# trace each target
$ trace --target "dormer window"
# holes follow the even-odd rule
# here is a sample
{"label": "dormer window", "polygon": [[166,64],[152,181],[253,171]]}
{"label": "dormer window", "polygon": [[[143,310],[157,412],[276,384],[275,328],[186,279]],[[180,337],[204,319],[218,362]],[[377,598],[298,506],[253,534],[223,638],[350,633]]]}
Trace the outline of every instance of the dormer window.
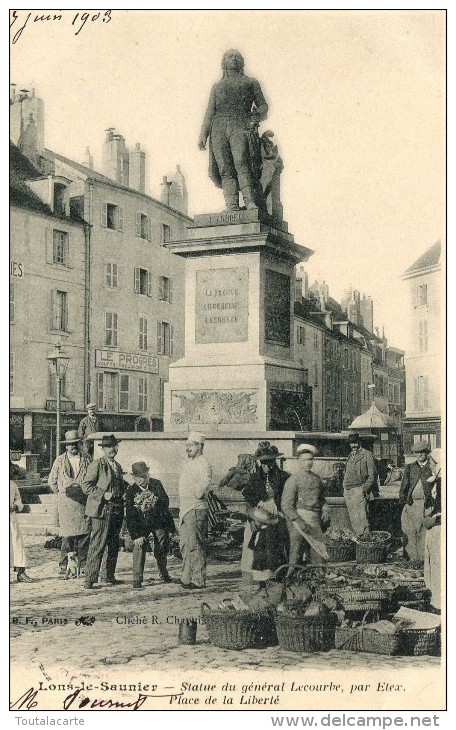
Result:
{"label": "dormer window", "polygon": [[54,182],[53,212],[59,215],[65,215],[66,212],[65,199],[66,186],[60,183]]}

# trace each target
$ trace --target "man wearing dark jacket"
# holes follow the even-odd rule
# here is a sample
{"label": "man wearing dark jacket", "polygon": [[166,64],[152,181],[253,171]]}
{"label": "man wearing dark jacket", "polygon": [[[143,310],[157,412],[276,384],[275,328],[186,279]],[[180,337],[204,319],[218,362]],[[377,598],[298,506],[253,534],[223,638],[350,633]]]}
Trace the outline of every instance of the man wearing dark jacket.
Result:
{"label": "man wearing dark jacket", "polygon": [[431,501],[432,484],[427,480],[434,475],[429,454],[431,450],[429,442],[421,440],[412,445],[412,452],[417,455],[416,461],[406,465],[399,494],[399,501],[404,507],[402,512],[401,521],[402,530],[405,536],[405,547],[409,560],[418,563],[422,563],[424,559],[425,528],[423,523],[425,503]]}
{"label": "man wearing dark jacket", "polygon": [[175,532],[174,522],[169,510],[169,498],[160,481],[149,477],[149,469],[144,462],[137,462],[132,465],[132,477],[135,482],[128,487],[126,495],[126,524],[131,537],[134,542],[133,555],[133,588],[141,588],[143,578],[146,554],[148,546],[153,546],[154,554],[161,579],[165,583],[173,582],[167,571],[167,557],[169,545],[169,535]]}
{"label": "man wearing dark jacket", "polygon": [[348,436],[351,452],[347,460],[343,482],[344,496],[353,532],[358,537],[369,531],[368,502],[370,493],[375,483],[376,475],[375,462],[372,454],[369,450],[362,448],[359,434],[353,433]]}
{"label": "man wearing dark jacket", "polygon": [[91,534],[85,572],[85,588],[92,589],[97,581],[105,548],[107,548],[107,559],[106,566],[107,584],[116,585],[115,572],[118,555],[121,530],[124,512],[124,494],[126,486],[123,477],[122,467],[115,459],[120,441],[113,435],[103,437],[101,444],[104,456],[91,462],[88,467],[84,480],[81,485],[82,490],[87,496],[85,515],[90,519]]}

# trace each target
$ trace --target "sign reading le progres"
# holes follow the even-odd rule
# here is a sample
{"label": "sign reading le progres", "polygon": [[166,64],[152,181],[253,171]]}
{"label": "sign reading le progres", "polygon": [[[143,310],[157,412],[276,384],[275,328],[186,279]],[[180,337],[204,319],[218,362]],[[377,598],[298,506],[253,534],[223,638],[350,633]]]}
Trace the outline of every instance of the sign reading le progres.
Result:
{"label": "sign reading le progres", "polygon": [[159,369],[159,362],[157,357],[142,354],[128,353],[116,351],[112,351],[107,349],[95,349],[95,366],[108,369],[123,370],[130,370],[151,373],[158,373]]}
{"label": "sign reading le progres", "polygon": [[196,271],[195,314],[195,343],[221,343],[246,341],[248,337],[248,266],[234,267]]}

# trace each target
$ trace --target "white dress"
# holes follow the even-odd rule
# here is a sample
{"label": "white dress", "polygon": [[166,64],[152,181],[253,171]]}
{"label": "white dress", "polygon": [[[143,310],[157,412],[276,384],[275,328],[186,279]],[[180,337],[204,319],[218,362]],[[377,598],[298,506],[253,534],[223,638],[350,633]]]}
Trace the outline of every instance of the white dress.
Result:
{"label": "white dress", "polygon": [[27,561],[26,552],[17,517],[17,511],[20,512],[23,510],[23,504],[21,500],[20,493],[17,485],[14,481],[10,480],[10,560],[15,568],[23,568],[27,567]]}

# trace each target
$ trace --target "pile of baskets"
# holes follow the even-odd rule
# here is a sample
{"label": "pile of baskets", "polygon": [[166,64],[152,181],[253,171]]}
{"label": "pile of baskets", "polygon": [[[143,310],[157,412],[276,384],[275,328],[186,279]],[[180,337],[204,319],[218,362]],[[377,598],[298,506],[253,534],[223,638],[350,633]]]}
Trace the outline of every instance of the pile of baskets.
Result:
{"label": "pile of baskets", "polygon": [[323,600],[327,597],[331,596],[339,599],[341,605],[345,611],[354,613],[370,611],[382,611],[387,609],[390,605],[392,590],[384,589],[363,589],[337,588],[323,588],[316,592],[317,600]]}

